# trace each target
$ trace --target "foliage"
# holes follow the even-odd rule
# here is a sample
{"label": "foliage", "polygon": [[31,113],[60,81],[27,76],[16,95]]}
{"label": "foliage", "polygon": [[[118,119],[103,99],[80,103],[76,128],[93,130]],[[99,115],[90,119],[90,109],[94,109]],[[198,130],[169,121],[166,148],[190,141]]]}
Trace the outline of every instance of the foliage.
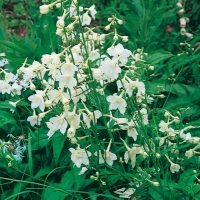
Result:
{"label": "foliage", "polygon": [[[96,0],[84,1],[23,1],[7,0],[0,4],[1,9],[0,36],[0,132],[0,193],[1,199],[103,199],[176,199],[200,199],[199,140],[200,117],[199,44],[199,32],[198,19],[200,8],[197,0],[191,1],[159,0],[145,1],[141,0],[103,1]],[[188,22],[182,27],[181,17]]]}

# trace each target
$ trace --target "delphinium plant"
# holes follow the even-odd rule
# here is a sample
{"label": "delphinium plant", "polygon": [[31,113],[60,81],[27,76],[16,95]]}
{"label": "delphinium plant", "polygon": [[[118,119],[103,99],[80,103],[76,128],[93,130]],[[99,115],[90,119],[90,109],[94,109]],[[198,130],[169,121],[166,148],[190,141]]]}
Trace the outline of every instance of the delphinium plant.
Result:
{"label": "delphinium plant", "polygon": [[[78,1],[58,1],[46,2],[38,6],[40,12],[38,16],[32,15],[36,22],[30,26],[36,32],[32,35],[43,38],[34,45],[32,40],[27,39],[29,46],[34,46],[36,52],[25,52],[15,46],[13,47],[26,57],[22,64],[9,71],[13,62],[8,53],[2,54],[8,58],[1,61],[0,81],[1,103],[0,118],[1,122],[0,127],[2,132],[0,147],[1,168],[6,170],[0,173],[2,199],[58,199],[150,199],[199,198],[200,187],[199,182],[199,132],[200,125],[197,114],[190,122],[187,110],[181,103],[173,103],[176,98],[180,100],[185,99],[199,108],[196,104],[197,99],[186,99],[188,86],[176,82],[181,76],[181,71],[177,72],[179,65],[173,64],[180,58],[181,54],[176,56],[169,53],[152,52],[148,54],[142,46],[133,50],[126,47],[130,45],[128,36],[118,31],[124,22],[119,16],[111,15],[107,20],[106,25],[93,25],[97,13],[95,4],[88,5]],[[188,48],[186,51],[191,54],[191,58],[196,58],[193,50]],[[193,92],[199,93],[199,87],[194,87]],[[161,68],[166,65],[167,72]],[[10,47],[10,43],[1,42]],[[45,41],[45,34],[50,41]],[[37,49],[36,44],[42,49]]]}

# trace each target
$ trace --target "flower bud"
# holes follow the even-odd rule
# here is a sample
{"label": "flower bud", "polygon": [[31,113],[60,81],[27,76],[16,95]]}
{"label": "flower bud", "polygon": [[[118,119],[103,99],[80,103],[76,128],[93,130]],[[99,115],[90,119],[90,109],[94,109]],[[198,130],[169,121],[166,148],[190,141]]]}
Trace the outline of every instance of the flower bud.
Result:
{"label": "flower bud", "polygon": [[121,20],[117,20],[117,23],[120,25],[124,24],[123,23],[123,21]]}
{"label": "flower bud", "polygon": [[180,27],[184,28],[186,26],[186,22],[185,18],[181,18],[179,19],[180,25]]}
{"label": "flower bud", "polygon": [[112,27],[109,25],[107,25],[105,28],[106,32],[107,31]]}
{"label": "flower bud", "polygon": [[56,6],[56,8],[61,8],[61,3],[57,3]]}
{"label": "flower bud", "polygon": [[84,8],[81,6],[79,6],[79,12],[83,12]]}
{"label": "flower bud", "polygon": [[59,19],[56,24],[56,27],[62,29],[65,25],[64,20],[63,19]]}
{"label": "flower bud", "polygon": [[50,5],[43,5],[39,7],[41,15],[42,14],[46,14],[50,11],[49,6]]}
{"label": "flower bud", "polygon": [[113,40],[116,41],[118,40],[118,36],[116,35],[114,35]]}
{"label": "flower bud", "polygon": [[185,36],[191,39],[193,38],[193,34],[189,33],[187,33],[186,31]]}
{"label": "flower bud", "polygon": [[180,35],[185,35],[186,33],[186,32],[185,28],[181,28],[180,33],[182,34]]}
{"label": "flower bud", "polygon": [[70,127],[67,132],[67,137],[70,139],[74,138],[76,130],[72,127]]}
{"label": "flower bud", "polygon": [[154,66],[149,66],[149,70],[154,70]]}
{"label": "flower bud", "polygon": [[183,7],[181,3],[179,1],[176,5],[178,6],[176,7],[182,8]]}
{"label": "flower bud", "polygon": [[121,37],[123,42],[128,42],[128,36],[123,36]]}
{"label": "flower bud", "polygon": [[180,9],[178,12],[179,16],[180,15],[184,14],[185,10],[184,9]]}

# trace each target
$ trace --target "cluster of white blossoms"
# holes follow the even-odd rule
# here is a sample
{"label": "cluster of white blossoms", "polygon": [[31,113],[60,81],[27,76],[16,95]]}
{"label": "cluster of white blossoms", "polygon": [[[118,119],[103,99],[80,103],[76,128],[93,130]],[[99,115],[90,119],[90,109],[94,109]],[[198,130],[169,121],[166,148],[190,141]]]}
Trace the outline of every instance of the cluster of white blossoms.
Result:
{"label": "cluster of white blossoms", "polygon": [[184,16],[185,10],[183,4],[183,0],[178,0],[177,7],[181,9],[178,11],[178,14],[180,17],[179,21],[180,25],[180,29],[181,27],[180,31],[181,35],[185,35],[187,37],[191,39],[193,38],[193,34],[192,34],[188,32],[187,33],[186,26],[188,22],[189,24],[189,20],[190,21],[188,17]]}
{"label": "cluster of white blossoms", "polygon": [[[200,154],[200,152],[194,151],[200,148],[200,138],[195,136],[192,136],[189,132],[185,133],[183,132],[193,129],[200,128],[199,126],[187,126],[184,128],[177,130],[171,127],[175,124],[179,124],[180,122],[180,120],[178,116],[173,116],[170,112],[166,111],[164,115],[167,119],[167,122],[161,120],[158,126],[159,128],[159,132],[163,134],[165,134],[157,138],[159,142],[159,146],[162,150],[162,148],[167,148],[164,146],[168,145],[167,146],[172,148],[171,153],[179,155],[179,149],[177,145],[177,139],[178,139],[182,140],[179,142],[180,144],[184,143],[188,143],[188,145],[194,146],[193,148],[188,150],[185,152],[185,156],[188,158],[190,158],[196,154]],[[165,155],[171,166],[170,167],[170,171],[173,173],[178,172],[180,169],[180,165],[175,163],[171,161],[168,155]]]}
{"label": "cluster of white blossoms", "polygon": [[[86,172],[92,163],[97,162],[101,166],[112,166],[117,162],[129,164],[132,169],[136,168],[137,164],[137,158],[141,156],[143,160],[153,153],[157,159],[162,156],[155,152],[158,148],[160,151],[166,142],[168,147],[174,145],[173,141],[178,134],[183,142],[190,142],[197,145],[185,154],[188,158],[197,153],[199,139],[194,138],[188,133],[183,133],[188,129],[183,129],[179,132],[170,126],[174,123],[179,123],[180,121],[178,117],[166,112],[167,122],[160,120],[159,127],[159,144],[156,150],[155,145],[151,148],[148,138],[141,136],[140,132],[146,132],[145,127],[149,126],[148,106],[154,99],[147,94],[145,84],[145,73],[149,70],[153,70],[153,66],[146,64],[144,60],[145,54],[142,49],[137,49],[134,53],[126,48],[124,43],[128,41],[128,37],[119,35],[116,26],[120,25],[124,22],[115,16],[110,17],[108,20],[109,24],[100,32],[91,27],[92,19],[95,19],[96,10],[94,5],[88,8],[83,8],[74,0],[67,6],[59,0],[51,4],[40,6],[40,14],[46,14],[55,8],[60,10],[63,14],[59,16],[55,25],[57,29],[55,34],[62,39],[62,45],[58,46],[58,52],[54,52],[42,55],[41,61],[34,61],[30,64],[25,61],[15,74],[8,72],[4,68],[0,68],[0,93],[8,95],[20,100],[9,103],[16,108],[18,102],[23,98],[29,103],[30,114],[27,119],[31,127],[47,127],[47,138],[51,139],[56,134],[61,134],[68,139],[70,146],[71,160],[75,166],[82,169],[80,175]],[[133,187],[126,190],[127,189],[123,188],[115,192],[123,198],[129,198],[134,191]],[[172,173],[180,171],[180,166],[171,161],[170,156],[165,156],[171,165],[170,169]],[[24,91],[28,91],[29,96],[23,97]],[[103,31],[111,31],[108,33]]]}

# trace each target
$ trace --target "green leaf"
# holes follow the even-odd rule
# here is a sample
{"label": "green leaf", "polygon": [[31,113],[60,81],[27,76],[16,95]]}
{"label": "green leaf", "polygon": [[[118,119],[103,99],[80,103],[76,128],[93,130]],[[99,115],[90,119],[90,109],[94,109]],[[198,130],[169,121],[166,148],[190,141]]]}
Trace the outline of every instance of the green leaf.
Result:
{"label": "green leaf", "polygon": [[7,47],[11,48],[13,50],[23,54],[24,55],[29,56],[31,56],[35,53],[32,51],[28,50],[26,46],[22,45],[20,45],[20,46],[12,42],[8,41],[0,40],[0,44],[2,44]]}
{"label": "green leaf", "polygon": [[12,105],[7,102],[0,102],[0,109],[7,108],[7,109],[11,109],[15,110],[16,108]]}
{"label": "green leaf", "polygon": [[153,65],[157,64],[166,60],[167,59],[171,58],[171,57],[175,55],[171,54],[172,53],[167,51],[161,50],[157,50],[159,51],[154,51],[153,53],[149,53],[148,57],[146,59],[147,62]]}
{"label": "green leaf", "polygon": [[149,186],[148,192],[151,196],[152,198],[153,196],[154,200],[162,200],[163,198],[161,194],[157,192],[154,188],[150,187]]}
{"label": "green leaf", "polygon": [[64,185],[55,183],[54,184],[50,184],[49,187],[47,187],[44,191],[43,189],[42,198],[40,199],[46,200],[46,199],[50,200],[54,200],[58,199],[59,200],[63,200],[68,196],[69,196],[70,193],[66,191],[66,187],[65,189]]}
{"label": "green leaf", "polygon": [[0,111],[0,127],[1,127],[7,124],[16,124],[16,122],[14,118],[13,119],[13,115],[9,112],[4,111]]}
{"label": "green leaf", "polygon": [[52,138],[53,148],[53,152],[55,163],[58,164],[59,158],[63,148],[66,138],[66,137],[60,134],[54,134]]}
{"label": "green leaf", "polygon": [[46,166],[46,167],[39,170],[39,171],[35,176],[35,178],[39,178],[52,172],[53,168],[48,166]]}

